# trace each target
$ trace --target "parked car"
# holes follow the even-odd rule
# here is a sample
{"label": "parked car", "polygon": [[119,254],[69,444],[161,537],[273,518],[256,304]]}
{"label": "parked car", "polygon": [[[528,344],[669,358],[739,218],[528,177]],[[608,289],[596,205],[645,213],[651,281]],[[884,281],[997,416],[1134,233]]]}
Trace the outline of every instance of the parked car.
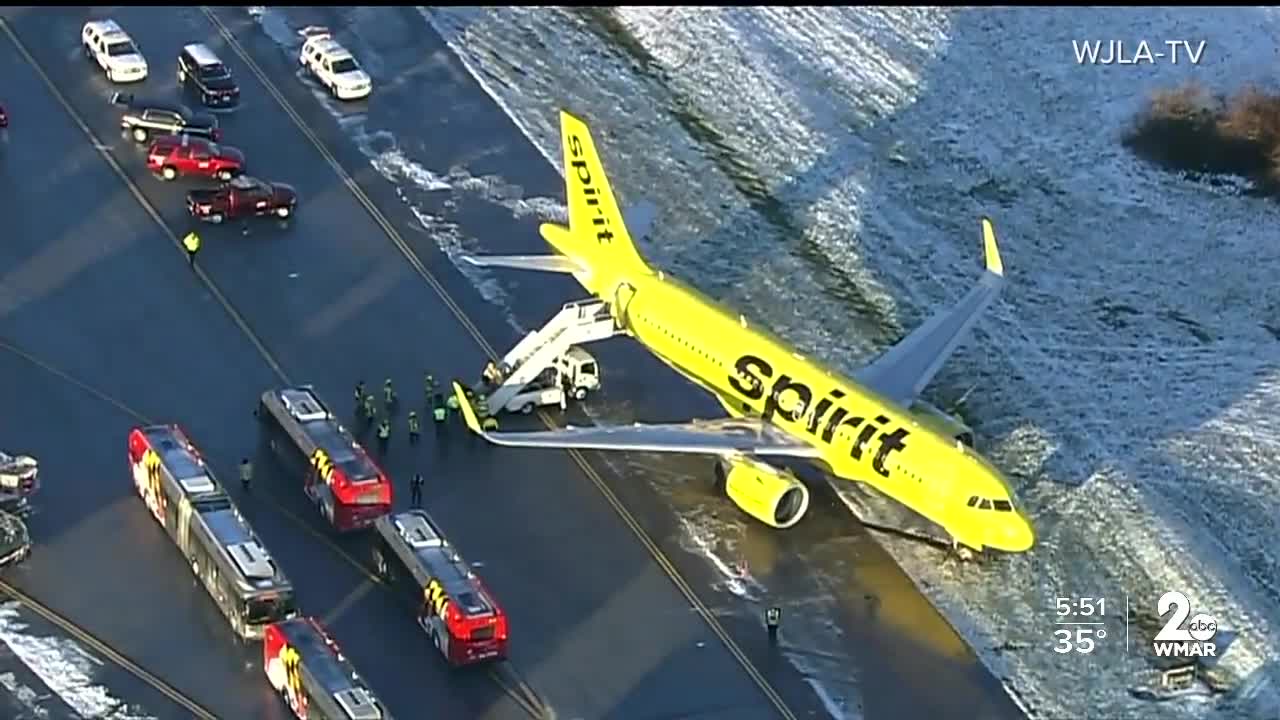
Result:
{"label": "parked car", "polygon": [[139,82],[146,79],[148,72],[147,62],[129,35],[112,18],[103,20],[86,22],[82,28],[81,44],[86,57],[94,62],[104,73],[108,81],[115,83]]}
{"label": "parked car", "polygon": [[355,100],[368,97],[371,93],[372,85],[370,76],[363,70],[350,52],[334,39],[326,27],[310,26],[298,32],[305,38],[299,57],[299,63],[338,100]]}
{"label": "parked car", "polygon": [[206,113],[196,113],[182,105],[160,101],[135,99],[132,95],[114,93],[112,103],[127,106],[121,120],[122,128],[129,131],[136,143],[144,143],[153,135],[176,135],[183,134],[199,136],[215,141],[221,139],[221,132],[215,117]]}
{"label": "parked car", "polygon": [[244,155],[239,149],[210,141],[206,139],[189,135],[177,135],[158,139],[149,148],[146,161],[148,169],[159,174],[166,180],[173,180],[180,176],[194,175],[228,181],[243,171]]}
{"label": "parked car", "polygon": [[287,184],[267,182],[245,175],[239,175],[219,188],[191,190],[187,196],[187,205],[190,214],[198,219],[217,224],[229,219],[274,215],[282,219],[291,217],[297,202],[296,190]]}
{"label": "parked car", "polygon": [[179,83],[187,90],[198,95],[202,104],[207,107],[225,108],[235,106],[239,102],[240,90],[229,70],[221,60],[204,44],[197,43],[185,45],[179,55],[177,75]]}

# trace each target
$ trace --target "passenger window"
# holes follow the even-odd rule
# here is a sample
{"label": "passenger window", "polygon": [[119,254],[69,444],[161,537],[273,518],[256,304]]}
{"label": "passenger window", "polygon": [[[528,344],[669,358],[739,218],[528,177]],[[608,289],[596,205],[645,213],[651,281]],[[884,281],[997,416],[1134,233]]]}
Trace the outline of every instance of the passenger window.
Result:
{"label": "passenger window", "polygon": [[969,498],[967,505],[969,507],[977,507],[979,500],[977,496],[973,496]]}
{"label": "passenger window", "polygon": [[987,510],[992,509],[992,505],[990,501],[984,498],[980,500],[980,506],[979,504],[980,509]]}

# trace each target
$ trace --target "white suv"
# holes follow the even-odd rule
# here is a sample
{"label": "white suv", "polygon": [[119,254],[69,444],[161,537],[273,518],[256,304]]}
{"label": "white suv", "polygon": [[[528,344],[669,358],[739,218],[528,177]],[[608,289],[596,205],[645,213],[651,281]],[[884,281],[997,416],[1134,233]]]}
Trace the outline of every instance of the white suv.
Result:
{"label": "white suv", "polygon": [[104,72],[108,81],[115,83],[125,83],[145,80],[148,74],[147,62],[133,41],[113,19],[86,22],[82,30],[82,44],[86,57],[94,61]]}
{"label": "white suv", "polygon": [[306,69],[339,100],[353,100],[369,97],[372,89],[371,78],[361,68],[349,51],[333,39],[327,28],[312,26],[298,31],[305,39],[299,57],[299,62]]}

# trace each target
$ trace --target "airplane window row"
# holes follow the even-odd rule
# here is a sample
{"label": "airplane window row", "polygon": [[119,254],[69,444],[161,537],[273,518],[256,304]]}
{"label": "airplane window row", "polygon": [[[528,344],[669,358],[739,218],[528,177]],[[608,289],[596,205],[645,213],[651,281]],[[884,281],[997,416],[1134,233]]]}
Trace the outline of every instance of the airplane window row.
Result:
{"label": "airplane window row", "polygon": [[970,507],[976,507],[980,509],[987,510],[993,509],[1000,512],[1011,512],[1013,508],[1011,504],[1008,500],[999,499],[994,501],[976,496],[972,496],[968,501],[967,505]]}
{"label": "airplane window row", "polygon": [[718,357],[714,355],[681,336],[677,335],[664,326],[656,324],[649,317],[641,316],[641,320],[655,326],[660,331],[677,342],[696,353],[708,361],[720,367],[724,367],[723,361]]}

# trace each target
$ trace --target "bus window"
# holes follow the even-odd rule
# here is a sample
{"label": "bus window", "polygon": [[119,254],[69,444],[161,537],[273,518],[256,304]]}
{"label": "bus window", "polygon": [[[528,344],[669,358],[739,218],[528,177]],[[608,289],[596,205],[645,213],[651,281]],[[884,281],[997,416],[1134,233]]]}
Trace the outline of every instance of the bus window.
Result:
{"label": "bus window", "polygon": [[984,498],[980,500],[980,506],[979,504],[980,509],[987,510],[992,509],[992,505],[990,500]]}
{"label": "bus window", "polygon": [[1006,500],[995,500],[993,504],[996,511],[1004,512],[1008,512],[1012,511],[1012,506],[1010,502]]}
{"label": "bus window", "polygon": [[979,500],[978,496],[973,496],[968,499],[967,506],[972,508],[977,507]]}
{"label": "bus window", "polygon": [[292,597],[278,597],[274,598],[254,598],[247,601],[245,609],[245,618],[247,623],[256,625],[279,621],[284,619],[294,611],[294,603]]}

